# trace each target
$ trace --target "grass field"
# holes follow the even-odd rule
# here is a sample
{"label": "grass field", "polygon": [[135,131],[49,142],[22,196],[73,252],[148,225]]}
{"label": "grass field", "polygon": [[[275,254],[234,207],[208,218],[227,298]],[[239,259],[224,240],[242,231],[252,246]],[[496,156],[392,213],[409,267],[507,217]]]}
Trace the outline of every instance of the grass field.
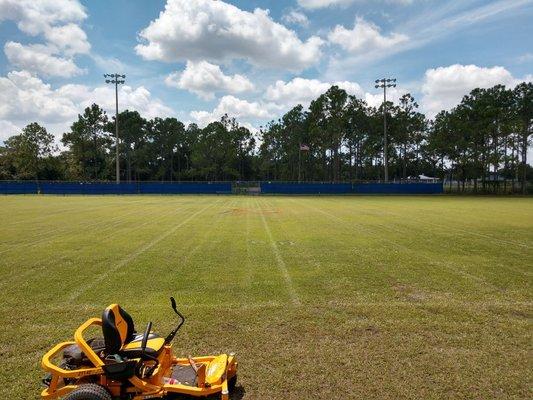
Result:
{"label": "grass field", "polygon": [[175,340],[175,351],[181,355],[236,351],[240,362],[238,399],[530,399],[533,395],[532,319],[533,315],[533,198],[443,197],[268,197],[153,196],[66,197],[0,196],[0,327],[0,399],[36,399],[40,390],[40,358],[54,343],[71,337],[75,328],[88,317],[99,316],[107,304],[118,301],[134,318],[140,331],[152,319],[156,330],[165,335],[176,322],[167,297],[174,295],[188,320]]}

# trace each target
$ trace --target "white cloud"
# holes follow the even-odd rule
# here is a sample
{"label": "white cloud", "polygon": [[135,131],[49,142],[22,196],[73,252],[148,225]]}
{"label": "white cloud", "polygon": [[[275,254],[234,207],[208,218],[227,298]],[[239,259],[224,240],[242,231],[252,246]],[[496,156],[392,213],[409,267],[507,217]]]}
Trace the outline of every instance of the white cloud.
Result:
{"label": "white cloud", "polygon": [[4,141],[11,136],[18,134],[21,130],[20,128],[9,121],[0,119],[0,144]]}
{"label": "white cloud", "polygon": [[[356,2],[363,3],[366,1],[364,0],[298,0],[298,4],[302,7],[309,9],[317,9],[329,7],[336,6],[344,7]],[[382,0],[383,2],[392,4],[396,4],[405,5],[412,4],[414,0]],[[374,2],[372,1],[367,1],[368,2]]]}
{"label": "white cloud", "polygon": [[522,15],[525,11],[524,8],[531,4],[531,0],[495,0],[490,2],[468,1],[450,1],[436,2],[432,7],[428,7],[423,11],[408,19],[401,26],[401,30],[409,35],[411,40],[405,45],[401,46],[400,51],[421,47],[451,34],[457,34],[468,29],[477,24],[486,23],[491,20],[502,20],[506,18],[511,18]]}
{"label": "white cloud", "polygon": [[324,41],[315,35],[304,41],[300,40],[295,32],[272,20],[267,10],[257,8],[252,12],[244,11],[223,1],[201,0],[168,0],[164,11],[140,33],[141,44],[136,46],[136,52],[146,59],[168,61],[200,60],[202,59],[219,62],[234,59],[245,59],[257,66],[266,67],[284,68],[292,70],[300,70],[318,62],[321,54],[320,48]]}
{"label": "white cloud", "polygon": [[[311,102],[327,91],[331,86],[335,85],[343,89],[350,95],[354,95],[358,98],[365,100],[368,105],[374,107],[379,107],[383,101],[383,93],[379,91],[373,93],[365,92],[358,83],[349,81],[340,81],[326,82],[315,79],[306,79],[298,77],[288,82],[280,80],[266,89],[265,95],[265,99],[269,101],[270,108],[275,110],[280,114],[287,111],[298,104],[302,104],[306,109]],[[396,103],[401,96],[407,92],[404,88],[389,88],[387,92],[387,100]]]}
{"label": "white cloud", "polygon": [[324,76],[328,79],[350,76],[350,71],[365,68],[370,68],[373,64],[393,55],[399,53],[428,45],[449,35],[458,35],[460,31],[465,31],[483,23],[487,24],[491,21],[504,20],[510,21],[515,17],[522,15],[527,11],[527,7],[531,4],[531,0],[496,0],[486,3],[473,0],[469,1],[433,1],[430,7],[421,7],[420,11],[404,19],[398,26],[397,31],[408,36],[409,40],[388,48],[387,51],[378,50],[362,52],[355,54],[333,55],[329,60]]}
{"label": "white cloud", "polygon": [[0,21],[7,20],[12,20],[16,22],[19,29],[28,34],[34,36],[45,33],[51,26],[68,22],[79,22],[88,17],[82,5],[76,0],[0,0]]}
{"label": "white cloud", "polygon": [[91,57],[95,64],[101,69],[105,71],[118,71],[120,72],[127,71],[131,73],[134,69],[136,73],[140,73],[135,67],[131,65],[127,65],[118,59],[114,57],[105,57],[98,54],[91,54]]}
{"label": "white cloud", "polygon": [[290,10],[290,11],[282,16],[282,21],[283,21],[288,24],[299,25],[305,27],[309,26],[309,20],[305,14],[297,10]]}
{"label": "white cloud", "polygon": [[90,46],[85,33],[78,25],[71,23],[65,25],[54,27],[52,27],[45,32],[45,37],[48,41],[51,44],[67,55],[72,56],[76,54],[87,54],[90,50]]}
{"label": "white cloud", "polygon": [[533,53],[525,53],[516,58],[519,63],[525,63],[533,61]]}
{"label": "white cloud", "polygon": [[357,0],[298,0],[298,4],[302,7],[309,9],[315,9],[324,8],[332,6],[346,6],[350,4],[355,2]]}
{"label": "white cloud", "polygon": [[331,7],[332,6],[346,6],[354,2],[356,0],[298,0],[298,4],[302,7],[311,9]]}
{"label": "white cloud", "polygon": [[253,90],[254,86],[245,76],[238,74],[231,76],[225,75],[219,66],[205,61],[187,61],[185,70],[181,73],[175,72],[166,77],[165,82],[168,86],[186,90],[196,94],[205,100],[213,99],[216,92],[225,92],[235,94]]}
{"label": "white cloud", "polygon": [[5,44],[4,49],[4,53],[11,64],[19,68],[37,73],[46,76],[70,77],[82,74],[84,71],[76,66],[73,60],[55,56],[51,47],[39,44],[27,45],[23,45],[19,43],[10,41]]}
{"label": "white cloud", "polygon": [[7,77],[0,77],[0,119],[5,119],[13,121],[35,120],[39,120],[47,122],[58,122],[76,116],[78,110],[76,109],[72,100],[59,94],[58,92],[53,90],[49,84],[46,84],[38,78],[33,76],[28,71],[15,71],[7,74]]}
{"label": "white cloud", "polygon": [[[14,125],[21,126],[34,121],[44,124],[47,128],[52,125],[51,132],[57,135],[63,133],[84,109],[92,103],[97,103],[112,115],[114,111],[114,89],[109,86],[105,86],[93,88],[83,85],[68,84],[55,89],[27,71],[12,71],[5,77],[0,77],[0,120],[6,121]],[[119,106],[121,110],[127,109],[139,111],[144,117],[167,116],[173,114],[172,110],[159,100],[152,97],[150,92],[142,86],[135,88],[128,86],[121,86],[119,93]]]}
{"label": "white cloud", "polygon": [[193,119],[202,127],[211,122],[219,120],[224,114],[228,114],[228,116],[237,118],[240,121],[249,122],[249,120],[268,119],[272,117],[269,105],[258,102],[251,102],[229,95],[222,97],[219,103],[212,112],[204,111],[192,111],[190,114]]}
{"label": "white cloud", "polygon": [[327,35],[330,42],[336,44],[351,53],[363,53],[369,51],[375,51],[379,49],[384,49],[392,47],[405,42],[409,39],[407,35],[396,33],[392,33],[388,35],[382,35],[379,27],[372,23],[367,21],[358,16],[355,21],[353,29],[347,29],[339,24]]}
{"label": "white cloud", "polygon": [[336,85],[345,90],[350,94],[356,95],[359,97],[364,96],[364,92],[358,83],[348,81],[338,82],[325,82],[315,79],[306,79],[298,77],[288,82],[280,80],[276,81],[275,84],[271,85],[266,89],[265,98],[269,101],[273,103],[282,110],[287,110],[301,103],[305,108],[309,105],[311,101],[315,99],[328,90],[332,85]]}
{"label": "white cloud", "polygon": [[[368,105],[374,107],[378,108],[382,105],[384,98],[382,89],[379,89],[379,91],[372,93],[368,93],[368,92],[364,94],[364,99]],[[401,96],[405,94],[410,92],[409,90],[405,90],[405,88],[387,88],[387,101],[392,103],[397,104]]]}
{"label": "white cloud", "polygon": [[[122,85],[119,90],[119,110],[129,109],[138,111],[144,117],[150,119],[156,117],[166,117],[172,115],[173,111],[159,100],[152,98],[151,92],[143,86],[133,88],[127,85]],[[115,105],[114,88],[110,86],[102,86],[94,88],[83,85],[68,84],[61,87],[57,90],[58,95],[72,100],[78,110],[77,113],[83,112],[81,110],[95,102],[99,105],[111,115],[115,114]]]}
{"label": "white cloud", "polygon": [[211,111],[192,111],[189,116],[201,126],[204,126],[211,122],[219,120],[225,113],[232,117],[236,117],[240,123],[248,124],[251,122],[255,123],[259,120],[267,120],[282,114],[298,104],[308,107],[311,101],[327,91],[332,85],[336,85],[350,93],[359,97],[365,97],[366,95],[362,88],[357,83],[348,81],[336,82],[324,82],[314,79],[306,79],[298,77],[287,82],[280,80],[267,87],[263,101],[248,101],[229,95],[222,98],[217,106]]}
{"label": "white cloud", "polygon": [[4,20],[13,20],[22,32],[32,36],[42,35],[46,42],[42,44],[35,44],[23,45],[19,43],[11,42],[6,43],[4,51],[9,61],[15,66],[29,71],[47,76],[57,76],[68,77],[80,74],[82,70],[75,65],[73,58],[76,54],[88,54],[91,47],[83,30],[79,25],[87,16],[83,6],[76,0],[0,0],[0,22]]}
{"label": "white cloud", "polygon": [[428,69],[425,73],[424,80],[421,89],[423,96],[421,102],[423,110],[427,113],[428,117],[432,117],[442,110],[449,110],[460,102],[463,96],[467,94],[472,90],[476,88],[489,88],[501,83],[509,87],[514,87],[521,81],[526,80],[530,81],[533,77],[529,76],[522,79],[517,79],[507,70],[503,67],[499,66],[491,67],[487,68],[474,65],[466,65],[454,64],[454,65],[432,69]]}

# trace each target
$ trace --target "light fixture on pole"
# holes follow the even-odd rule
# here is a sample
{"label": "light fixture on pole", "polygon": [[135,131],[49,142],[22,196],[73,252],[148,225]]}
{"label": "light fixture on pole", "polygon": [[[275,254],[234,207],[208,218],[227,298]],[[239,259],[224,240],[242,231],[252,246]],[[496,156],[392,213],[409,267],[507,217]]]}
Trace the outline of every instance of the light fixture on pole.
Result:
{"label": "light fixture on pole", "polygon": [[384,135],[383,145],[384,163],[384,181],[388,183],[388,155],[387,148],[388,150],[387,132],[386,109],[387,104],[386,95],[386,89],[392,87],[396,87],[396,78],[383,78],[375,80],[375,88],[383,88],[384,94],[383,113]]}
{"label": "light fixture on pole", "polygon": [[105,82],[108,84],[114,84],[115,86],[116,113],[115,118],[115,123],[116,145],[116,184],[120,183],[120,173],[119,150],[119,131],[118,108],[118,84],[124,84],[125,82],[126,75],[122,74],[114,74],[104,74],[105,79],[106,78]]}

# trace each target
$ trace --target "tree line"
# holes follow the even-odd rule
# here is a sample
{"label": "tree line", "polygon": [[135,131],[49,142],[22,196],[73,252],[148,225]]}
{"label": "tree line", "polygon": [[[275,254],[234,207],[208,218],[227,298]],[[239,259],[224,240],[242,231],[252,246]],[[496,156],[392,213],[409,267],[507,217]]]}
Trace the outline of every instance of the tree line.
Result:
{"label": "tree line", "polygon": [[[314,181],[354,181],[383,179],[383,109],[387,112],[389,176],[391,180],[405,180],[422,174],[455,181],[459,188],[472,181],[483,189],[497,177],[521,183],[524,190],[533,173],[527,162],[527,152],[533,127],[533,84],[524,82],[511,89],[498,85],[488,89],[474,89],[451,111],[443,111],[430,120],[418,110],[419,106],[411,94],[402,95],[397,104],[389,102],[378,107],[372,107],[339,87],[333,86],[313,101],[307,109],[298,105],[279,118],[268,123],[255,134],[227,115],[203,128],[192,123],[187,126],[175,118],[144,119],[137,111],[125,110],[119,114],[121,180],[126,181],[199,181],[253,180]],[[7,139],[0,148],[0,179],[81,180],[86,181],[111,180],[115,179],[115,120],[96,104],[86,109],[62,136],[60,147],[56,144],[52,135],[38,123],[30,123],[18,134]]]}

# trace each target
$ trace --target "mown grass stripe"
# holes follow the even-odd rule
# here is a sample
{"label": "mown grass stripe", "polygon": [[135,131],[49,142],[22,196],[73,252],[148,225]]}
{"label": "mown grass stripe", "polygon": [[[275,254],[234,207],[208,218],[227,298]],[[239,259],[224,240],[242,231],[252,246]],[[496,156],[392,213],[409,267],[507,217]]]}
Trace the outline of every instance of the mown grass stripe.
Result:
{"label": "mown grass stripe", "polygon": [[278,247],[274,239],[267,221],[264,214],[263,209],[259,207],[260,214],[263,225],[266,233],[279,270],[281,273],[286,285],[286,287],[292,302],[295,305],[300,305],[301,303],[298,295],[295,289],[290,275],[287,269],[287,267]]}
{"label": "mown grass stripe", "polygon": [[75,291],[69,296],[69,301],[75,300],[85,292],[98,284],[110,275],[123,267],[157,244],[171,235],[194,218],[209,208],[213,206],[213,204],[208,204],[208,205],[190,215],[190,216],[180,222],[169,230],[153,239],[120,261],[113,267],[107,270],[103,273],[99,275],[93,280],[90,283]]}
{"label": "mown grass stripe", "polygon": [[[129,236],[133,233],[140,230],[146,226],[156,224],[165,220],[171,215],[175,214],[176,209],[172,209],[165,213],[159,213],[142,214],[144,222],[137,224],[133,227],[129,227],[128,225],[131,221],[126,222],[122,221],[125,226],[119,230],[114,232],[113,236],[116,240],[120,240],[124,236]],[[5,272],[5,276],[4,280],[0,282],[0,289],[6,287],[31,275],[33,280],[39,277],[39,272],[50,273],[46,266],[42,266],[38,268],[33,268],[44,261],[40,260],[27,267],[26,267],[24,271],[15,275],[16,272],[21,270],[20,265],[14,265],[14,268]],[[112,228],[106,228],[98,231],[99,235],[98,239],[92,243],[95,247],[110,239],[107,236],[102,234]],[[55,257],[46,259],[46,263],[55,260],[61,257],[61,253],[57,252]],[[139,215],[138,209],[133,214]],[[56,265],[56,270],[53,272],[59,272]],[[157,218],[152,218],[153,216],[157,216]],[[179,210],[183,210],[181,207]]]}
{"label": "mown grass stripe", "polygon": [[381,240],[401,250],[401,251],[411,253],[415,257],[427,259],[430,265],[440,265],[459,275],[466,277],[484,286],[489,287],[493,290],[500,292],[502,292],[502,288],[495,285],[482,278],[458,268],[454,264],[430,258],[408,247],[386,238],[382,235],[379,235],[371,229],[364,227],[360,224],[356,224],[339,217],[329,212],[319,208],[306,205],[307,207],[325,215],[346,225],[354,226],[355,225],[363,229],[365,232],[377,237]]}

